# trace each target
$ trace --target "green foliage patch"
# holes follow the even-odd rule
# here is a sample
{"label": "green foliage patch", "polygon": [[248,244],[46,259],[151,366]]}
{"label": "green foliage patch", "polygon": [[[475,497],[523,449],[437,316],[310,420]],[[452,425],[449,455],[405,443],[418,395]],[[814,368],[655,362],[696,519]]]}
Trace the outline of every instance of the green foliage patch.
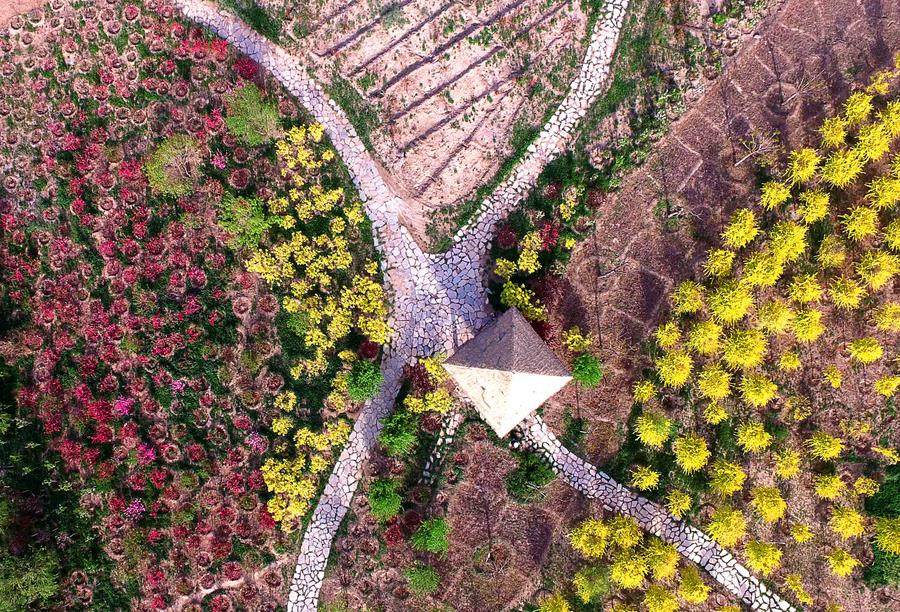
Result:
{"label": "green foliage patch", "polygon": [[396,457],[403,457],[409,455],[417,443],[419,422],[418,416],[405,410],[397,410],[385,419],[379,441],[389,455]]}
{"label": "green foliage patch", "polygon": [[537,455],[530,453],[516,453],[519,462],[518,466],[507,475],[506,481],[507,491],[512,498],[521,503],[527,503],[534,500],[539,494],[540,490],[555,478],[553,470]]}
{"label": "green foliage patch", "polygon": [[22,557],[15,557],[5,554],[0,557],[0,612],[16,612],[27,609],[32,606],[46,606],[56,595],[59,588],[57,577],[59,570],[59,561],[56,555],[50,551],[41,549],[30,553]]}
{"label": "green foliage patch", "polygon": [[354,363],[348,378],[348,387],[347,391],[350,398],[355,401],[364,401],[372,398],[377,394],[383,381],[383,376],[376,363],[369,361],[361,360]]}
{"label": "green foliage patch", "polygon": [[430,552],[436,554],[444,554],[448,552],[449,548],[449,526],[445,518],[434,518],[424,521],[412,535],[410,540],[414,549],[424,552]]}
{"label": "green foliage patch", "polygon": [[177,134],[166,138],[152,153],[144,166],[144,170],[151,188],[157,193],[179,197],[187,195],[191,193],[199,177],[200,152],[198,142],[193,138],[186,135]]}
{"label": "green foliage patch", "polygon": [[231,133],[247,145],[258,146],[268,143],[280,136],[282,132],[278,109],[275,104],[264,100],[260,89],[252,84],[247,84],[233,92],[226,100],[226,126]]}
{"label": "green foliage patch", "polygon": [[397,515],[400,511],[402,502],[402,498],[397,491],[399,483],[395,480],[391,479],[383,479],[374,481],[369,488],[368,495],[368,499],[372,514],[377,520],[384,522]]}
{"label": "green foliage patch", "polygon": [[248,198],[238,197],[229,192],[224,195],[219,207],[218,225],[223,229],[233,235],[232,241],[232,247],[254,248],[258,246],[264,235],[271,225],[271,221],[266,218],[262,202],[257,198]]}
{"label": "green foliage patch", "polygon": [[603,370],[599,359],[593,355],[587,353],[578,356],[573,360],[572,373],[573,379],[582,386],[590,388],[599,385],[603,377]]}
{"label": "green foliage patch", "polygon": [[[900,466],[891,466],[886,471],[885,478],[877,494],[866,500],[864,509],[873,516],[891,518],[900,517]],[[883,586],[900,586],[900,556],[890,554],[875,546],[873,564],[864,572],[864,580],[870,587],[875,588]]]}
{"label": "green foliage patch", "polygon": [[438,573],[431,567],[421,565],[417,565],[407,569],[404,573],[411,591],[419,596],[432,594],[437,591],[440,580]]}

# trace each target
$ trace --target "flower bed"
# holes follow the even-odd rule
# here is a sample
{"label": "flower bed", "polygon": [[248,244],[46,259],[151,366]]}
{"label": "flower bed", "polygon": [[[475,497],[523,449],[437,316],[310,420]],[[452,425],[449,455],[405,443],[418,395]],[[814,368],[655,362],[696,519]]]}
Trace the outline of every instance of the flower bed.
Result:
{"label": "flower bed", "polygon": [[[54,488],[76,491],[80,511],[92,523],[113,566],[109,579],[70,573],[80,568],[59,555],[64,586],[57,591],[65,604],[86,603],[112,585],[141,608],[161,608],[229,584],[242,588],[209,596],[211,609],[263,605],[283,599],[281,578],[255,576],[293,544],[287,532],[301,522],[309,507],[284,503],[285,478],[310,501],[349,430],[349,422],[335,415],[355,409],[345,384],[357,348],[373,361],[387,336],[386,309],[367,225],[344,170],[321,133],[249,58],[236,57],[224,42],[177,20],[169,3],[153,0],[125,5],[103,2],[72,9],[57,0],[26,27],[13,27],[8,38],[0,38],[0,119],[7,124],[0,147],[0,218],[2,222],[2,359],[13,368],[17,417],[40,430],[27,444],[45,445],[47,450],[30,460],[43,462]],[[18,456],[14,441],[3,447],[5,456]],[[64,537],[90,541],[84,530]],[[24,486],[14,478],[4,478],[4,487]],[[278,271],[268,272],[266,261],[278,262]],[[111,599],[93,602],[111,609]]]}

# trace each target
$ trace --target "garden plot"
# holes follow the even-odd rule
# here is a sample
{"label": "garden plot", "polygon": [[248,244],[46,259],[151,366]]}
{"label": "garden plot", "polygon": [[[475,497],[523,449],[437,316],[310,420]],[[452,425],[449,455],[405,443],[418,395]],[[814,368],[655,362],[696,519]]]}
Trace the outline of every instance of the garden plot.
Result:
{"label": "garden plot", "polygon": [[396,2],[347,3],[336,0],[325,3],[302,23],[300,41],[327,71],[336,65],[343,93],[335,96],[342,105],[356,105],[358,114],[374,113],[372,141],[375,151],[404,190],[428,210],[468,197],[478,186],[494,175],[503,159],[511,152],[509,137],[517,124],[537,125],[570,80],[582,54],[587,20],[578,3],[540,0],[507,0],[483,2],[431,2],[411,0]]}

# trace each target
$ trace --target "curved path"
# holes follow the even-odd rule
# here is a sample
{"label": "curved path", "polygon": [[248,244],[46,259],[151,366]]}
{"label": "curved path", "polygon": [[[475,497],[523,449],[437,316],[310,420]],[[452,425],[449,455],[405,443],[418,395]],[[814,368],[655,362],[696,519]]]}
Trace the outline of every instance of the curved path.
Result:
{"label": "curved path", "polygon": [[522,443],[545,458],[563,479],[586,496],[600,501],[606,510],[634,518],[644,530],[675,546],[681,554],[703,568],[718,582],[753,610],[770,611],[796,611],[796,609],[759,581],[728,552],[700,530],[676,519],[661,506],[631,491],[594,466],[586,462],[564,447],[538,415],[531,415],[518,426],[522,434]]}
{"label": "curved path", "polygon": [[[450,252],[434,255],[424,253],[398,219],[406,202],[390,188],[344,113],[307,74],[299,60],[252,30],[237,17],[206,0],[172,0],[188,19],[206,26],[267,69],[321,123],[349,171],[375,229],[375,243],[381,254],[386,288],[393,302],[389,322],[394,333],[381,366],[385,381],[379,394],[365,405],[327,483],[304,536],[289,594],[288,612],[314,612],[318,607],[318,598],[332,544],[358,485],[362,470],[380,431],[381,419],[391,411],[399,388],[403,365],[422,355],[453,351],[488,321],[491,315],[483,280],[486,256],[496,226],[533,188],[544,166],[564,150],[589,107],[605,89],[615,48],[629,0],[610,0],[601,11],[579,73],[559,108],[506,180],[483,203],[473,223],[458,232]],[[564,449],[539,420],[531,420],[526,438],[555,462],[564,478],[585,494],[611,501],[609,507],[634,516],[653,533],[670,534],[682,553],[711,571],[711,575],[755,609],[788,611],[793,609],[767,590],[728,554],[696,529],[687,527],[647,500],[643,500]],[[731,566],[744,581],[732,581],[728,572]],[[614,505],[616,498],[630,502]]]}

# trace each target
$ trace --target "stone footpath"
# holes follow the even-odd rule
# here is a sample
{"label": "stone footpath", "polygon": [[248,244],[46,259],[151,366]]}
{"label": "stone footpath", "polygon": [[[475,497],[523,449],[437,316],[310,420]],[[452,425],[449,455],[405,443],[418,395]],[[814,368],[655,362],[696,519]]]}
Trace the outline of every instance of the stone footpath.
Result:
{"label": "stone footpath", "polygon": [[423,468],[422,474],[420,478],[420,483],[430,485],[433,483],[439,471],[440,465],[445,453],[453,442],[457,430],[465,419],[465,412],[462,406],[456,405],[448,412],[444,416],[442,420],[442,424],[433,448]]}
{"label": "stone footpath", "polygon": [[[473,336],[491,317],[484,280],[487,254],[496,225],[531,191],[543,167],[564,150],[588,108],[606,87],[611,62],[629,0],[610,0],[600,14],[579,73],[564,100],[511,175],[483,203],[474,221],[455,236],[453,246],[447,254],[424,254],[398,219],[404,202],[387,184],[343,111],[329,99],[296,58],[252,30],[237,17],[206,0],[172,0],[189,20],[206,26],[270,72],[321,124],[350,172],[375,231],[374,241],[381,254],[385,285],[393,306],[389,320],[393,333],[381,366],[385,381],[379,394],[364,406],[327,483],[304,536],[289,593],[288,612],[316,612],[318,598],[332,544],[359,483],[362,468],[376,442],[382,419],[391,411],[400,385],[403,365],[425,355],[452,351]],[[730,555],[697,530],[684,526],[649,501],[640,498],[583,462],[562,447],[550,433],[538,427],[535,440],[554,459],[564,478],[586,494],[605,499],[637,500],[633,513],[623,501],[621,511],[636,516],[649,531],[672,530],[671,538],[685,545],[678,549],[705,568],[743,600],[762,610],[792,610],[751,576]],[[772,608],[773,600],[785,605]]]}
{"label": "stone footpath", "polygon": [[753,610],[768,611],[797,611],[794,607],[765,586],[729,553],[701,531],[674,517],[659,505],[631,491],[594,466],[586,462],[564,447],[548,429],[545,422],[534,413],[518,426],[521,433],[521,444],[544,456],[557,474],[587,497],[599,500],[606,510],[634,518],[644,530],[675,546],[682,555],[701,566],[719,583]]}
{"label": "stone footpath", "polygon": [[547,165],[566,150],[582,119],[593,104],[606,89],[618,38],[629,5],[629,0],[609,0],[598,15],[579,73],[571,84],[566,96],[534,142],[527,149],[527,154],[493,193],[485,199],[473,221],[457,232],[453,239],[454,245],[451,251],[464,253],[469,257],[486,258],[497,225],[526,197],[536,183],[540,174]]}

